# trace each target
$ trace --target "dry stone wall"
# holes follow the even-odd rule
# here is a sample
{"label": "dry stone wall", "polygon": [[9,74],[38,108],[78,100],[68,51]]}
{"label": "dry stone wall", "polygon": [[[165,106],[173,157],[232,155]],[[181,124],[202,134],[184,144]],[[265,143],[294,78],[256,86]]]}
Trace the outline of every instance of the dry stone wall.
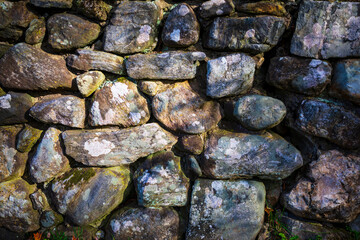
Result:
{"label": "dry stone wall", "polygon": [[[189,1],[43,0],[18,1],[0,0],[0,239],[33,239],[33,233],[41,233],[48,239],[55,239],[56,234],[79,237],[79,228],[83,239],[181,239],[196,240],[279,239],[281,234],[288,238],[296,236],[300,239],[352,239],[360,229],[360,2],[293,0],[274,1],[230,0]],[[274,228],[274,219],[282,224],[283,229]]]}

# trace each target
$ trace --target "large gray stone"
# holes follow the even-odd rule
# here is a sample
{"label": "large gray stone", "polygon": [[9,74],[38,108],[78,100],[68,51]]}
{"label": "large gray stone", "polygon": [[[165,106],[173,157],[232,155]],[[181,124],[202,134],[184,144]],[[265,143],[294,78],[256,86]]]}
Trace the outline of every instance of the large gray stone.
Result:
{"label": "large gray stone", "polygon": [[18,93],[9,91],[7,95],[0,96],[0,125],[12,124],[17,123],[23,123],[28,122],[27,115],[29,109],[33,106],[35,102],[33,98],[29,95],[25,93]]}
{"label": "large gray stone", "polygon": [[191,203],[190,216],[187,232],[186,239],[191,240],[203,239],[212,240],[225,239],[229,240],[234,239],[245,239],[254,240],[259,232],[263,223],[264,216],[265,196],[265,188],[262,182],[243,180],[217,180],[199,179],[195,181],[193,188]]}
{"label": "large gray stone", "polygon": [[164,130],[156,123],[150,123],[144,125],[132,128],[120,129],[113,128],[107,129],[81,130],[70,130],[63,132],[62,136],[64,140],[66,154],[72,157],[77,161],[89,166],[113,166],[125,164],[130,164],[140,158],[161,150],[170,148],[177,142],[177,138],[170,133]]}

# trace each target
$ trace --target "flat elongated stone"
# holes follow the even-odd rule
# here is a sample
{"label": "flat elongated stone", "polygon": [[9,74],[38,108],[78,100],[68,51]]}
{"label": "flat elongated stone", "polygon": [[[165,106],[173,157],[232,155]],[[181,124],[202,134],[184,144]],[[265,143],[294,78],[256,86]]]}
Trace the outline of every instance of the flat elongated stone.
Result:
{"label": "flat elongated stone", "polygon": [[200,61],[205,59],[206,55],[202,52],[177,52],[172,51],[159,54],[154,53],[150,54],[139,54],[133,55],[128,58],[126,62],[126,69],[128,74],[131,78],[138,79],[172,80],[191,79],[195,78],[196,72],[196,61]]}
{"label": "flat elongated stone", "polygon": [[234,5],[232,0],[210,0],[202,3],[199,9],[199,15],[203,18],[207,18],[225,15],[228,15],[234,11]]}
{"label": "flat elongated stone", "polygon": [[180,161],[180,157],[175,156],[172,151],[164,151],[149,156],[139,167],[134,174],[134,183],[136,188],[138,203],[139,205],[147,207],[176,206],[185,206],[187,203],[187,198],[190,181],[181,170]]}
{"label": "flat elongated stone", "polygon": [[45,123],[56,124],[61,124],[67,126],[80,128],[84,128],[85,116],[85,100],[74,96],[63,96],[47,99],[37,103],[30,109],[30,115],[37,120]]}
{"label": "flat elongated stone", "polygon": [[285,57],[276,57],[271,59],[269,69],[266,80],[269,84],[277,88],[285,90],[303,94],[312,96],[319,95],[325,88],[330,82],[332,69],[331,64],[325,61],[314,59],[304,59],[287,56]]}
{"label": "flat elongated stone", "polygon": [[17,137],[17,141],[16,148],[19,152],[29,152],[36,143],[40,138],[43,131],[43,130],[35,128],[27,124],[25,124],[25,126],[18,135]]}
{"label": "flat elongated stone", "polygon": [[292,39],[291,48],[291,53],[300,56],[325,59],[337,57],[339,58],[360,56],[360,50],[359,46],[360,42],[360,37],[359,33],[360,27],[360,20],[359,15],[360,7],[360,3],[356,2],[339,2],[317,1],[311,1],[307,0],[302,3],[297,20],[295,32]]}
{"label": "flat elongated stone", "polygon": [[147,100],[138,92],[137,85],[124,78],[121,78],[114,82],[109,83],[95,92],[92,100],[92,104],[89,113],[89,122],[91,126],[118,125],[125,127],[135,126],[143,124],[149,120],[150,116]]}
{"label": "flat elongated stone", "polygon": [[138,127],[123,129],[116,129],[72,130],[65,131],[62,135],[66,151],[66,154],[72,157],[76,160],[86,165],[95,166],[114,166],[124,164],[128,164],[134,162],[141,157],[144,157],[158,151],[171,148],[178,140],[170,133],[164,130],[157,123],[150,123]]}
{"label": "flat elongated stone", "polygon": [[123,58],[114,54],[109,53],[100,51],[95,51],[87,49],[78,49],[75,54],[70,55],[66,60],[67,61],[67,65],[71,67],[76,69],[85,71],[92,70],[99,70],[117,74],[121,75],[125,74],[125,66],[123,62]]}
{"label": "flat elongated stone", "polygon": [[26,117],[27,117],[27,113],[29,109],[33,106],[35,101],[34,100],[31,96],[25,93],[8,92],[8,94],[1,96],[0,97],[0,125],[12,124],[17,123],[24,123],[28,121]]}
{"label": "flat elongated stone", "polygon": [[30,0],[31,3],[37,7],[46,8],[71,8],[72,6],[72,0]]}
{"label": "flat elongated stone", "polygon": [[104,74],[102,72],[98,71],[90,71],[76,77],[76,80],[77,86],[79,90],[83,97],[87,97],[91,95],[94,91],[100,87],[105,80],[106,78]]}
{"label": "flat elongated stone", "polygon": [[80,226],[87,225],[96,221],[102,218],[108,214],[118,206],[123,201],[126,188],[127,188],[130,180],[130,172],[128,168],[121,166],[123,167],[101,168],[76,168],[71,170],[52,182],[51,189],[53,202],[60,213],[64,215],[73,223]]}
{"label": "flat elongated stone", "polygon": [[39,49],[24,43],[18,43],[10,49],[0,60],[0,82],[1,86],[7,89],[32,90],[46,90],[60,88],[70,89],[72,86],[72,81],[75,77],[66,67],[65,61],[61,56],[51,55]]}
{"label": "flat elongated stone", "polygon": [[242,53],[238,54],[234,54],[210,60],[207,63],[207,96],[214,98],[218,98],[246,93],[252,86],[254,78],[255,68],[256,63],[251,57],[245,54]]}
{"label": "flat elongated stone", "polygon": [[220,17],[215,19],[207,33],[207,38],[204,43],[205,47],[216,50],[225,50],[238,51],[240,50],[253,53],[259,53],[268,51],[277,44],[285,29],[285,20],[282,18],[270,16],[264,16],[260,17],[248,17],[238,18],[234,17],[228,18],[222,18]]}
{"label": "flat elongated stone", "polygon": [[218,129],[210,132],[205,147],[204,156],[200,164],[204,174],[210,177],[220,179],[225,179],[247,177],[257,177],[265,179],[282,179],[288,177],[290,174],[303,165],[301,154],[297,149],[277,134],[266,132],[260,135],[254,135],[243,133],[237,133]]}
{"label": "flat elongated stone", "polygon": [[177,83],[168,89],[158,94],[153,98],[152,107],[153,114],[155,118],[165,125],[168,128],[174,131],[180,131],[192,134],[196,134],[205,132],[215,127],[221,119],[221,112],[219,103],[212,101],[208,101],[192,90],[188,82],[180,82],[182,83]]}
{"label": "flat elongated stone", "polygon": [[218,180],[198,179],[194,183],[191,201],[190,217],[186,235],[186,239],[190,240],[205,239],[209,240],[228,239],[239,239],[240,235],[242,239],[247,239],[254,240],[259,232],[263,223],[264,216],[265,196],[265,188],[262,182],[243,180]]}
{"label": "flat elongated stone", "polygon": [[66,156],[64,156],[59,137],[61,133],[61,131],[55,128],[50,127],[45,133],[41,141],[38,146],[35,154],[31,160],[29,166],[30,174],[35,183],[39,183],[48,181],[55,177],[60,175],[70,169],[69,161]]}

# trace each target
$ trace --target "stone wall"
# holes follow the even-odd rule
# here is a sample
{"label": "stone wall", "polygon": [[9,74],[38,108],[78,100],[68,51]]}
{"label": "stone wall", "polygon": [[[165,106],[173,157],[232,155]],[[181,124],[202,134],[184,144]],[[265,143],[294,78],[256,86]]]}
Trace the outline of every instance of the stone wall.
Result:
{"label": "stone wall", "polygon": [[[85,239],[208,239],[279,239],[279,231],[288,237],[297,236],[301,239],[351,239],[350,229],[360,231],[360,58],[360,2],[297,1],[291,0],[277,1],[224,0],[173,2],[169,1],[57,0],[0,1],[0,239],[26,239],[36,232],[46,234],[64,233],[71,238],[80,228]],[[277,211],[277,218],[286,228],[276,230],[272,224]]]}

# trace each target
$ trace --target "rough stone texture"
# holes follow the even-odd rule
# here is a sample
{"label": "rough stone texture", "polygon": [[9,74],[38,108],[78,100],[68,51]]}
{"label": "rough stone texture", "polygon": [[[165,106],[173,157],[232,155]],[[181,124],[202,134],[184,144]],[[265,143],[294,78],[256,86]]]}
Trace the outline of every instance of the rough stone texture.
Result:
{"label": "rough stone texture", "polygon": [[52,210],[46,210],[41,213],[40,220],[41,227],[46,228],[54,227],[62,223],[63,222],[63,218],[62,215]]}
{"label": "rough stone texture", "polygon": [[32,203],[34,209],[38,211],[40,214],[43,210],[51,208],[50,207],[50,206],[46,196],[44,193],[41,189],[37,189],[36,191],[29,195],[29,197]]}
{"label": "rough stone texture", "polygon": [[347,99],[356,103],[360,105],[360,60],[356,59],[350,59],[337,62],[334,69],[334,75],[331,84],[331,95],[341,99]]}
{"label": "rough stone texture", "polygon": [[52,48],[59,50],[69,50],[86,46],[94,41],[98,38],[101,29],[99,25],[97,24],[75,15],[63,13],[53,15],[49,18],[47,22],[47,26],[49,33],[48,42]]}
{"label": "rough stone texture", "polygon": [[303,178],[297,182],[294,187],[282,195],[282,204],[292,213],[299,216],[322,221],[335,222],[352,222],[360,212],[359,204],[360,204],[360,175],[360,158],[352,155],[345,156],[340,152],[336,150],[332,150],[322,153],[317,161],[310,163],[309,170],[306,175],[309,179]]}
{"label": "rough stone texture", "polygon": [[301,130],[311,135],[324,138],[345,148],[356,148],[360,147],[360,118],[356,115],[340,106],[339,106],[325,100],[304,100],[301,104],[298,110],[298,116],[295,122],[295,126]]}
{"label": "rough stone texture", "polygon": [[359,17],[360,6],[360,2],[339,2],[317,1],[307,1],[309,0],[303,2],[300,8],[297,20],[295,32],[292,39],[291,48],[291,53],[300,56],[325,59],[337,57],[353,57],[360,56],[360,50],[359,46],[360,42],[360,37],[359,33],[360,27],[360,21]]}
{"label": "rough stone texture", "polygon": [[253,14],[262,15],[273,15],[282,17],[287,15],[287,12],[285,8],[281,2],[261,1],[257,2],[252,2],[240,4],[236,4],[235,6],[237,11],[242,12]]}
{"label": "rough stone texture", "polygon": [[186,3],[178,4],[174,9],[172,9],[165,23],[164,27],[162,31],[162,40],[165,45],[171,47],[187,47],[194,44],[199,41],[200,31],[200,25],[192,8]]}
{"label": "rough stone texture", "polygon": [[234,11],[234,5],[232,1],[233,0],[209,0],[211,1],[206,1],[202,3],[199,9],[199,13],[200,17],[204,18],[208,18],[225,15],[228,15]]}
{"label": "rough stone texture", "polygon": [[193,181],[202,176],[202,171],[195,156],[191,155],[187,155],[182,158],[182,168],[185,174]]}
{"label": "rough stone texture", "polygon": [[34,6],[44,8],[71,8],[72,6],[72,0],[30,0],[30,1]]}
{"label": "rough stone texture", "polygon": [[204,156],[200,164],[204,174],[209,177],[220,179],[225,179],[245,177],[257,177],[265,179],[282,179],[287,177],[298,168],[302,166],[303,162],[300,152],[289,143],[277,134],[266,132],[260,135],[254,135],[243,133],[238,133],[217,129],[209,133],[205,146]]}
{"label": "rough stone texture", "polygon": [[146,94],[150,96],[155,96],[159,91],[164,90],[166,89],[163,89],[167,86],[160,81],[154,81],[148,80],[150,81],[144,80],[146,81],[140,81],[138,82],[138,86],[139,90]]}
{"label": "rough stone texture", "polygon": [[107,215],[119,205],[123,200],[126,188],[127,188],[130,180],[130,170],[126,167],[114,167],[110,168],[76,168],[71,170],[52,182],[51,188],[53,200],[58,212],[66,216],[68,220],[77,225],[81,226],[93,223]]}
{"label": "rough stone texture", "polygon": [[168,128],[174,131],[181,131],[186,133],[195,134],[205,132],[215,127],[221,119],[220,104],[213,101],[206,101],[206,99],[201,97],[199,94],[192,90],[188,82],[182,82],[175,84],[167,90],[160,93],[155,96],[152,101],[152,109],[154,117]]}
{"label": "rough stone texture", "polygon": [[[5,96],[7,94],[1,87],[0,90],[0,97]],[[1,56],[0,55],[0,57],[1,57]]]}
{"label": "rough stone texture", "polygon": [[265,186],[260,182],[244,180],[237,180],[229,181],[219,180],[197,179],[193,187],[189,222],[186,240],[199,239],[215,240],[222,239],[239,239],[239,235],[243,239],[249,239],[254,240],[261,229],[264,217],[265,195]]}
{"label": "rough stone texture", "polygon": [[157,41],[157,21],[160,20],[160,10],[157,5],[153,2],[130,1],[126,1],[120,3],[115,9],[109,25],[106,27],[104,35],[104,50],[110,52],[121,54],[128,54],[147,51],[155,48]]}
{"label": "rough stone texture", "polygon": [[121,75],[125,75],[125,66],[123,63],[123,58],[114,54],[104,52],[100,51],[95,51],[88,49],[78,49],[75,54],[70,55],[66,60],[67,61],[67,65],[71,67],[76,69],[85,71],[92,70],[99,70],[108,72]]}
{"label": "rough stone texture", "polygon": [[[176,240],[180,238],[179,234],[180,230],[180,220],[178,214],[174,209],[166,207],[167,208],[151,208],[133,207],[129,206],[121,209],[112,215],[106,229],[107,230],[106,237],[107,240],[118,239],[147,240]],[[155,224],[148,224],[150,223],[157,223]]]}
{"label": "rough stone texture", "polygon": [[90,71],[83,74],[77,76],[76,79],[77,86],[79,90],[83,97],[87,97],[91,95],[96,89],[98,89],[105,80],[105,76],[102,72],[98,71]]}
{"label": "rough stone texture", "polygon": [[263,16],[259,17],[244,17],[240,18],[236,17],[222,18],[220,17],[215,19],[208,31],[204,42],[204,46],[211,49],[218,50],[244,51],[254,53],[266,52],[276,45],[285,30],[285,20],[282,18],[270,16]]}
{"label": "rough stone texture", "polygon": [[159,54],[154,53],[152,54],[138,54],[130,56],[125,63],[128,75],[132,78],[137,79],[171,80],[191,79],[195,78],[197,65],[196,62],[204,60],[206,56],[204,52],[187,52],[172,51]]}
{"label": "rough stone texture", "polygon": [[107,18],[110,11],[112,7],[111,6],[105,2],[100,0],[75,0],[74,3],[77,9],[77,11],[85,16],[98,20],[102,21],[106,21]]}
{"label": "rough stone texture", "polygon": [[275,207],[279,200],[280,196],[282,192],[283,185],[283,181],[282,180],[278,181],[268,180],[263,180],[262,182],[264,183],[266,191],[266,203],[270,208]]}
{"label": "rough stone texture", "polygon": [[40,228],[39,223],[39,213],[33,209],[31,201],[28,195],[36,190],[36,185],[29,185],[24,179],[18,178],[13,180],[1,183],[0,184],[0,226],[8,229],[15,232],[30,232],[35,231]]}
{"label": "rough stone texture", "polygon": [[204,148],[204,136],[202,135],[184,135],[179,138],[178,145],[181,150],[188,152],[195,155],[198,155],[202,153]]}
{"label": "rough stone texture", "polygon": [[34,100],[31,96],[25,93],[18,93],[9,91],[6,95],[0,97],[0,125],[12,124],[17,123],[23,123],[28,121],[26,117],[27,115],[27,111],[33,106],[35,101]]}
{"label": "rough stone texture", "polygon": [[138,92],[137,85],[124,78],[123,79],[119,79],[115,82],[108,83],[102,88],[95,92],[92,100],[92,104],[89,113],[89,122],[91,126],[116,125],[127,127],[135,126],[144,124],[149,120],[150,116],[147,100]]}
{"label": "rough stone texture", "polygon": [[206,92],[207,96],[214,98],[218,98],[237,95],[245,93],[252,87],[254,78],[255,68],[256,63],[251,57],[242,53],[234,54],[210,60],[207,63],[207,90]]}
{"label": "rough stone texture", "polygon": [[60,175],[70,169],[69,161],[66,156],[64,156],[59,137],[61,133],[61,131],[55,128],[51,127],[45,133],[41,141],[38,146],[35,154],[30,161],[29,167],[30,174],[34,182],[39,183],[48,181],[55,177]]}
{"label": "rough stone texture", "polygon": [[28,90],[46,90],[58,88],[66,88],[68,89],[72,87],[72,81],[75,76],[66,67],[65,61],[61,56],[51,55],[39,49],[24,43],[18,43],[9,50],[0,60],[0,85],[5,88],[9,89]]}
{"label": "rough stone texture", "polygon": [[23,129],[19,133],[17,137],[16,149],[20,152],[29,152],[32,148],[37,142],[40,138],[43,131],[44,130],[38,129],[27,124],[26,124]]}
{"label": "rough stone texture", "polygon": [[25,33],[25,42],[29,44],[34,44],[41,43],[43,40],[45,36],[46,30],[46,25],[44,17],[39,19],[35,19],[31,21],[29,26]]}
{"label": "rough stone texture", "polygon": [[50,124],[61,124],[67,126],[79,128],[84,128],[85,116],[85,103],[84,99],[69,95],[69,96],[64,95],[59,97],[55,96],[54,98],[46,99],[35,104],[30,110],[30,116],[34,118],[39,121]]}
{"label": "rough stone texture", "polygon": [[330,82],[332,69],[331,64],[325,61],[318,60],[314,59],[304,59],[293,57],[288,56],[284,57],[276,57],[271,59],[269,69],[266,80],[268,84],[280,89],[312,96],[315,96],[320,94]]}
{"label": "rough stone texture", "polygon": [[76,160],[86,165],[97,166],[112,166],[131,163],[140,158],[161,150],[171,148],[178,140],[170,133],[164,130],[157,123],[151,123],[136,127],[125,129],[105,129],[83,130],[70,130],[63,132],[62,136],[64,140],[66,154],[72,157]]}
{"label": "rough stone texture", "polygon": [[283,102],[275,98],[265,96],[257,95],[249,95],[240,98],[236,103],[234,110],[234,115],[241,124],[245,127],[251,130],[259,130],[268,129],[273,127],[279,124],[284,118],[286,114],[286,107]]}
{"label": "rough stone texture", "polygon": [[16,151],[16,137],[23,127],[20,125],[14,125],[12,126],[1,126],[0,129],[0,182],[9,180],[13,178],[22,176],[24,172],[26,164],[27,158],[27,154]]}
{"label": "rough stone texture", "polygon": [[[0,59],[8,50],[9,49],[14,45],[6,42],[0,42]],[[2,95],[1,93],[1,89],[0,92],[0,96]]]}
{"label": "rough stone texture", "polygon": [[180,157],[175,156],[173,152],[167,151],[159,152],[149,156],[138,168],[134,174],[134,182],[137,195],[138,204],[141,206],[150,207],[173,206],[185,206],[187,203],[188,190],[190,185],[190,181],[181,170],[180,161]]}

